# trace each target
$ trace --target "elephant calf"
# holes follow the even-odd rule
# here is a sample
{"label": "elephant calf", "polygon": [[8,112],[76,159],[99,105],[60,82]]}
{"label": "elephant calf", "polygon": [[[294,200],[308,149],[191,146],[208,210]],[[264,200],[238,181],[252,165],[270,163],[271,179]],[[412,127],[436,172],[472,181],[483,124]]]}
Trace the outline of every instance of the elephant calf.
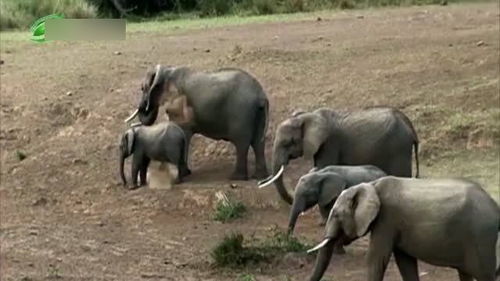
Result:
{"label": "elephant calf", "polygon": [[293,233],[299,215],[318,204],[319,210],[325,224],[329,214],[337,198],[344,189],[361,183],[373,181],[386,175],[383,171],[375,166],[371,165],[350,166],[332,165],[321,169],[314,168],[300,178],[296,186],[294,198],[290,213],[289,225],[288,228],[289,234]]}
{"label": "elephant calf", "polygon": [[434,265],[450,267],[457,270],[461,281],[470,281],[474,278],[479,281],[492,281],[499,277],[500,270],[495,271],[496,263],[495,247],[500,229],[500,209],[496,202],[475,182],[462,179],[423,179],[401,178],[389,176],[369,183],[359,184],[342,192],[329,215],[325,230],[325,240],[309,251],[319,250],[314,271],[309,280],[320,281],[330,261],[334,246],[339,241],[345,245],[371,232],[368,254],[368,281],[382,281],[388,263],[393,253],[403,281],[419,281],[417,259]]}
{"label": "elephant calf", "polygon": [[[328,215],[336,200],[343,190],[352,186],[365,182],[370,182],[387,175],[382,170],[372,165],[348,166],[342,166],[332,165],[321,169],[317,168],[313,168],[310,172],[302,176],[299,180],[295,189],[295,193],[293,203],[290,212],[288,230],[288,234],[292,234],[298,218],[301,213],[306,211],[318,204],[320,213],[322,217],[322,226],[326,223]],[[342,254],[345,252],[341,244],[338,244],[335,248],[335,253]]]}
{"label": "elephant calf", "polygon": [[138,126],[128,129],[124,134],[121,140],[120,149],[121,153],[120,160],[120,175],[125,186],[127,185],[126,179],[124,173],[124,162],[126,158],[133,154],[131,169],[132,183],[134,188],[138,187],[138,174],[140,177],[140,184],[145,186],[148,166],[151,160],[173,164],[178,168],[178,175],[177,182],[181,182],[182,178],[191,173],[187,166],[186,156],[187,152],[187,143],[185,135],[183,131],[179,126],[172,122],[164,122],[151,126]]}

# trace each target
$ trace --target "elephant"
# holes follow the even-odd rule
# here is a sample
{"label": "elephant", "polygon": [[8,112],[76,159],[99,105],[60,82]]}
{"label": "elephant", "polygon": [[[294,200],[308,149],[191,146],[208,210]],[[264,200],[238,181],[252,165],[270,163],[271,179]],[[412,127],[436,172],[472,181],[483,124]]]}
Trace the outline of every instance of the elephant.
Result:
{"label": "elephant", "polygon": [[141,123],[148,126],[155,122],[161,105],[167,104],[166,112],[175,123],[177,116],[184,121],[178,123],[185,130],[188,146],[193,134],[200,134],[212,139],[229,141],[236,146],[236,163],[234,171],[229,178],[233,180],[248,180],[247,160],[249,147],[253,148],[256,161],[255,178],[265,178],[268,174],[265,158],[265,138],[268,125],[269,103],[267,96],[260,83],[250,74],[240,69],[234,68],[223,68],[208,72],[202,72],[183,66],[178,67],[157,65],[154,70],[148,70],[142,86],[142,97],[137,109],[124,121],[128,122],[138,116]]}
{"label": "elephant", "polygon": [[376,106],[353,111],[342,111],[325,108],[320,108],[311,112],[297,111],[289,118],[278,125],[273,145],[272,158],[272,176],[258,182],[259,187],[264,187],[274,182],[280,197],[289,204],[293,203],[293,198],[288,192],[283,181],[283,171],[289,161],[301,157],[314,161],[314,167],[322,168],[331,165],[373,165],[383,170],[386,174],[403,177],[412,177],[412,145],[415,153],[416,171],[416,177],[419,177],[418,158],[418,139],[415,129],[407,116],[397,109],[390,107]]}
{"label": "elephant", "polygon": [[299,215],[317,205],[322,218],[322,226],[326,223],[329,213],[337,198],[341,193],[345,189],[358,184],[366,182],[370,182],[387,175],[382,170],[372,165],[349,166],[345,165],[331,165],[321,169],[314,168],[300,178],[295,188],[294,200],[290,212],[288,230],[289,234],[293,233]]}
{"label": "elephant", "polygon": [[164,122],[149,126],[137,126],[130,128],[123,134],[120,144],[120,175],[124,186],[128,186],[124,172],[124,163],[126,158],[133,154],[131,169],[132,184],[134,189],[139,187],[137,180],[139,174],[140,177],[140,186],[146,185],[147,170],[151,160],[162,162],[166,162],[177,166],[178,172],[177,183],[181,182],[183,177],[192,173],[187,165],[186,157],[187,153],[187,142],[184,132],[179,126],[172,122]]}
{"label": "elephant", "polygon": [[387,176],[371,182],[357,185],[343,191],[330,212],[326,226],[324,240],[308,252],[319,251],[310,281],[319,281],[328,267],[335,244],[339,242],[346,245],[370,232],[369,248],[367,253],[368,281],[382,281],[388,263],[393,253],[403,281],[419,281],[417,259],[436,266],[455,268],[461,281],[492,281],[499,277],[499,268],[495,272],[496,262],[495,249],[500,229],[500,207],[477,182],[460,178],[444,178],[428,179]]}

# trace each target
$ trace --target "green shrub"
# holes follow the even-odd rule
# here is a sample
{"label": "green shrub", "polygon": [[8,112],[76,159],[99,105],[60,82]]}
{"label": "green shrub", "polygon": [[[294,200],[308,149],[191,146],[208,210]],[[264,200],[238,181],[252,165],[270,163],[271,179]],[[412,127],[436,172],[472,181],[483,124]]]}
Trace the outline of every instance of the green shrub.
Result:
{"label": "green shrub", "polygon": [[224,193],[221,197],[217,204],[215,210],[214,219],[222,222],[226,222],[242,217],[245,212],[246,212],[246,208],[242,202],[233,199],[229,199]]}
{"label": "green shrub", "polygon": [[211,256],[217,266],[222,267],[241,267],[246,265],[250,263],[256,263],[265,259],[264,255],[260,254],[257,250],[250,247],[243,247],[244,236],[240,233],[232,233],[231,235],[225,236],[221,242],[213,248],[211,252]]}
{"label": "green shrub", "polygon": [[237,233],[233,233],[224,237],[222,241],[211,251],[211,256],[216,266],[233,268],[246,266],[250,264],[257,264],[261,262],[267,262],[273,259],[278,258],[287,253],[294,252],[304,252],[312,246],[300,242],[297,238],[288,235],[284,232],[279,230],[275,227],[274,229],[271,229],[271,235],[259,240],[253,239],[245,246],[243,234]]}
{"label": "green shrub", "polygon": [[263,15],[277,13],[278,11],[278,7],[275,0],[255,0],[251,1],[253,8],[254,12],[259,15]]}
{"label": "green shrub", "polygon": [[285,0],[283,4],[283,12],[286,13],[291,13],[302,12],[306,10],[306,5],[305,0]]}
{"label": "green shrub", "polygon": [[271,235],[268,236],[266,240],[263,241],[260,247],[264,248],[268,251],[277,253],[298,252],[303,252],[312,247],[299,241],[296,237],[288,235],[287,233],[282,231],[276,227],[271,230]]}
{"label": "green shrub", "polygon": [[92,18],[97,16],[97,8],[84,0],[12,0],[2,0],[0,3],[0,30],[16,28],[28,29],[35,20],[44,16],[55,13],[62,14],[67,18]]}
{"label": "green shrub", "polygon": [[201,16],[219,16],[226,15],[231,13],[234,5],[234,2],[230,0],[198,0],[198,7]]}

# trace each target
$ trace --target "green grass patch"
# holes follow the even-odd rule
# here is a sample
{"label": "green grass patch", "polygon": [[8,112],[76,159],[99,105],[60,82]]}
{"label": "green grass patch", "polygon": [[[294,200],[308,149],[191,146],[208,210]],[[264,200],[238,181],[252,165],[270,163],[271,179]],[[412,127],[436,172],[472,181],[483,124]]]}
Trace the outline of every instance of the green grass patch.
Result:
{"label": "green grass patch", "polygon": [[211,256],[215,265],[219,267],[240,268],[258,264],[262,262],[268,262],[282,256],[287,253],[294,252],[304,252],[312,246],[303,243],[293,236],[289,236],[285,233],[275,228],[270,231],[271,234],[266,237],[259,239],[251,238],[246,241],[241,233],[233,233],[224,237],[211,251]]}
{"label": "green grass patch", "polygon": [[233,220],[242,217],[246,211],[246,208],[242,202],[232,199],[228,198],[225,194],[221,193],[220,197],[216,205],[215,210],[214,217],[213,215],[214,220],[219,221],[225,223]]}

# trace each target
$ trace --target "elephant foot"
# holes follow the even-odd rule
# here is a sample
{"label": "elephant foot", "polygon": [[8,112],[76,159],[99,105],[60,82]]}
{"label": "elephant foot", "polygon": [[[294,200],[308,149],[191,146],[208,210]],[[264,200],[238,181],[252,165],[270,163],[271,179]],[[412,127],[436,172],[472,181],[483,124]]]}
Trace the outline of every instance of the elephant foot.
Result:
{"label": "elephant foot", "polygon": [[134,185],[130,186],[132,187],[127,187],[128,190],[135,190],[140,188],[141,186],[136,184]]}
{"label": "elephant foot", "polygon": [[246,181],[248,180],[248,176],[246,174],[237,172],[235,172],[228,178],[231,180]]}
{"label": "elephant foot", "polygon": [[185,177],[190,175],[192,174],[191,170],[187,168],[182,168],[184,169],[180,169],[180,173],[181,177]]}

